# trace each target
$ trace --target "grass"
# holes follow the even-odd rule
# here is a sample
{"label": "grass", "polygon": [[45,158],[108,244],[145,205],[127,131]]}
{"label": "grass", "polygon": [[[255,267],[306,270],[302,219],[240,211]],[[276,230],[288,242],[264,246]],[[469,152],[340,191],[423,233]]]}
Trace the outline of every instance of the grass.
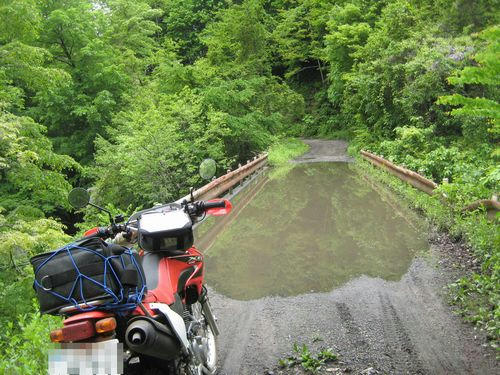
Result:
{"label": "grass", "polygon": [[303,154],[309,150],[309,146],[300,140],[296,138],[285,138],[279,140],[270,147],[268,159],[270,164],[278,167],[287,164],[291,160]]}

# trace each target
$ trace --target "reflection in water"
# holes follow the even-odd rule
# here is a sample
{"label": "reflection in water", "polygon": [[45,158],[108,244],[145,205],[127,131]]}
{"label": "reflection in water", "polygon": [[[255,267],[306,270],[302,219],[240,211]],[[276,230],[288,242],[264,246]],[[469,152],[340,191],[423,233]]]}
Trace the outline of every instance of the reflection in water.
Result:
{"label": "reflection in water", "polygon": [[286,173],[263,179],[247,193],[252,199],[242,193],[235,203],[235,209],[217,229],[218,236],[214,241],[214,229],[208,230],[196,244],[205,252],[207,282],[219,292],[233,298],[247,300],[270,295],[289,296],[312,291],[327,291],[344,283],[352,278],[363,274],[388,280],[398,280],[407,270],[416,252],[429,248],[422,231],[417,230],[423,225],[411,211],[398,204],[394,197],[371,187],[370,183],[351,170],[349,165],[344,163],[315,163],[297,165]]}

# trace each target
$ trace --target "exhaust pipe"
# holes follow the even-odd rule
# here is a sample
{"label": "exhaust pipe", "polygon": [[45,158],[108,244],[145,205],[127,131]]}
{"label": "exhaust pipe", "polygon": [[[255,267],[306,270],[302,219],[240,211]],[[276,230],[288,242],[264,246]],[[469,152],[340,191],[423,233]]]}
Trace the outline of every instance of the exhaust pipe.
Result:
{"label": "exhaust pipe", "polygon": [[125,335],[125,340],[129,349],[136,352],[164,360],[171,360],[175,358],[180,354],[181,348],[180,342],[168,327],[148,317],[140,317],[132,321],[127,328]]}

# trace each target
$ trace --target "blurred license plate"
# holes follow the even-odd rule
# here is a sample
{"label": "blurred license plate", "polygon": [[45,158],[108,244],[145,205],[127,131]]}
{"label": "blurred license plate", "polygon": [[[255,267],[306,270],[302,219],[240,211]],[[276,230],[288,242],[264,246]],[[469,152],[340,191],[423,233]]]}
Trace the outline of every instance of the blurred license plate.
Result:
{"label": "blurred license plate", "polygon": [[49,375],[115,375],[123,373],[123,345],[115,339],[96,343],[71,343],[61,344],[60,348],[52,349],[49,352]]}

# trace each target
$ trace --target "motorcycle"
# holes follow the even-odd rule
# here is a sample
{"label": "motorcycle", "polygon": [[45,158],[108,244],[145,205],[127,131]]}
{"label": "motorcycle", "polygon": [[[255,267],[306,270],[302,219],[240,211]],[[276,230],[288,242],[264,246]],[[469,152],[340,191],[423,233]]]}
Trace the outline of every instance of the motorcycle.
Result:
{"label": "motorcycle", "polygon": [[[87,230],[82,239],[55,252],[34,257],[32,263],[35,270],[35,288],[42,309],[51,314],[64,316],[63,327],[52,331],[50,335],[51,341],[61,345],[49,355],[49,374],[137,374],[146,375],[161,374],[190,375],[214,374],[216,370],[216,339],[219,329],[211,308],[204,281],[203,254],[193,246],[193,225],[209,215],[216,216],[227,215],[232,209],[231,203],[225,199],[194,201],[191,189],[191,199],[176,203],[168,203],[134,213],[124,225],[122,216],[110,217],[111,225]],[[91,202],[86,189],[76,188],[69,193],[69,202],[78,209],[89,204],[102,209]],[[139,251],[129,249],[132,243],[138,243]]]}

